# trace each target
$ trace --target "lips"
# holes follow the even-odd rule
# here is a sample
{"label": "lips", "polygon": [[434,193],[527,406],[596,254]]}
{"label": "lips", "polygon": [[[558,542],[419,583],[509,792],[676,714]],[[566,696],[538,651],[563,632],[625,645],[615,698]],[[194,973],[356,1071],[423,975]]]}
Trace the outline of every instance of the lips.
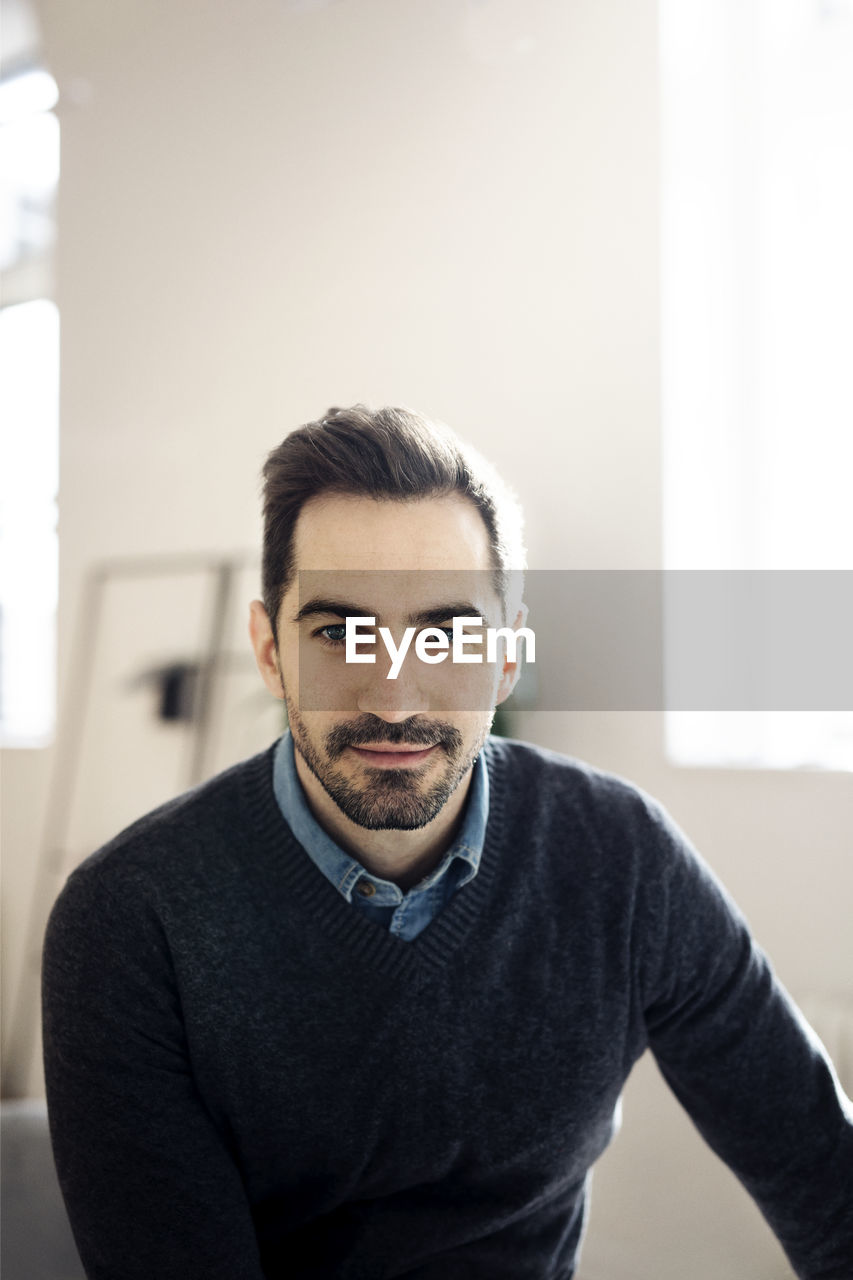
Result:
{"label": "lips", "polygon": [[350,745],[349,749],[353,752],[368,766],[382,768],[402,768],[413,767],[428,759],[439,745],[434,743],[426,747],[417,746],[412,744],[387,744],[381,743],[367,747]]}

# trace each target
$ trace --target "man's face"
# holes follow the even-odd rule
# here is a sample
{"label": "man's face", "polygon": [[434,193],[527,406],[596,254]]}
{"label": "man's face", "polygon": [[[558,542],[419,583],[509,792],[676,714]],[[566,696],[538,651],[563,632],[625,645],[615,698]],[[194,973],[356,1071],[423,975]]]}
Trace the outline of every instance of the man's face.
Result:
{"label": "man's face", "polygon": [[406,626],[451,628],[454,615],[480,615],[485,625],[502,626],[501,603],[493,589],[488,534],[475,505],[458,495],[404,502],[329,494],[311,501],[301,511],[294,538],[295,577],[284,597],[278,617],[277,671],[265,672],[260,651],[259,664],[269,687],[284,697],[296,749],[311,773],[346,817],[364,829],[414,829],[423,827],[436,817],[469,773],[488,733],[496,703],[509,695],[516,669],[502,664],[456,665],[449,656],[440,665],[421,662],[412,643],[395,680],[387,678],[392,659],[380,637],[360,651],[375,654],[375,664],[345,663],[344,618],[355,614],[374,617],[399,647]]}

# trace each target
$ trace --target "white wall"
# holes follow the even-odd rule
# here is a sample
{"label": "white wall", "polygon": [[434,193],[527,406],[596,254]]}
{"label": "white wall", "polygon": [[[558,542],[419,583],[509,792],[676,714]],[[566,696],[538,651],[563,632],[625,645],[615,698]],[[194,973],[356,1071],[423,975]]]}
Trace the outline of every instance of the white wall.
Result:
{"label": "white wall", "polygon": [[[660,491],[656,5],[647,0],[344,0],[326,5],[280,1],[38,0],[49,63],[60,84],[63,140],[58,293],[62,322],[61,654],[65,665],[82,573],[104,555],[252,548],[258,542],[257,473],[264,454],[285,432],[336,402],[406,402],[454,424],[510,475],[528,509],[531,562],[536,567],[656,567],[660,559]],[[851,794],[842,776],[682,773],[664,764],[656,716],[540,716],[524,720],[522,733],[634,777],[668,804],[731,888],[795,994],[850,993]],[[602,1166],[587,1257],[588,1273],[650,1278],[784,1274],[764,1229],[644,1066],[628,1088],[624,1134]],[[50,753],[17,753],[4,757],[7,989],[16,986],[23,961],[26,912],[50,772]],[[37,1071],[22,1082],[13,1060],[9,1078],[19,1087],[40,1088]],[[731,1201],[738,1230],[716,1229]]]}

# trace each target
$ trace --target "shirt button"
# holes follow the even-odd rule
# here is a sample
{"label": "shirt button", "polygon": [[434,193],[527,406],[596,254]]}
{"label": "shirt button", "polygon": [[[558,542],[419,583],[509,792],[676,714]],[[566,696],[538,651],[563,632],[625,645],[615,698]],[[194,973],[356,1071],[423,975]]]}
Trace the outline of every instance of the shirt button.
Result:
{"label": "shirt button", "polygon": [[357,883],[356,890],[361,896],[367,898],[373,897],[376,892],[376,888],[369,880],[362,880]]}

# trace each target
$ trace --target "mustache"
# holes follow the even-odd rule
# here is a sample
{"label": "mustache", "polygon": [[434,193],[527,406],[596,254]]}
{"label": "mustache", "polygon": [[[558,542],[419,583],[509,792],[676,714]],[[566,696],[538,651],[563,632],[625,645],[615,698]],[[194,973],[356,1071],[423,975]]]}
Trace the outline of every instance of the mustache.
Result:
{"label": "mustache", "polygon": [[325,743],[330,758],[339,757],[347,747],[383,742],[395,745],[403,744],[422,747],[441,745],[451,753],[461,750],[463,744],[461,732],[452,724],[415,717],[396,723],[389,723],[374,715],[366,713],[356,719],[335,726],[326,736]]}

